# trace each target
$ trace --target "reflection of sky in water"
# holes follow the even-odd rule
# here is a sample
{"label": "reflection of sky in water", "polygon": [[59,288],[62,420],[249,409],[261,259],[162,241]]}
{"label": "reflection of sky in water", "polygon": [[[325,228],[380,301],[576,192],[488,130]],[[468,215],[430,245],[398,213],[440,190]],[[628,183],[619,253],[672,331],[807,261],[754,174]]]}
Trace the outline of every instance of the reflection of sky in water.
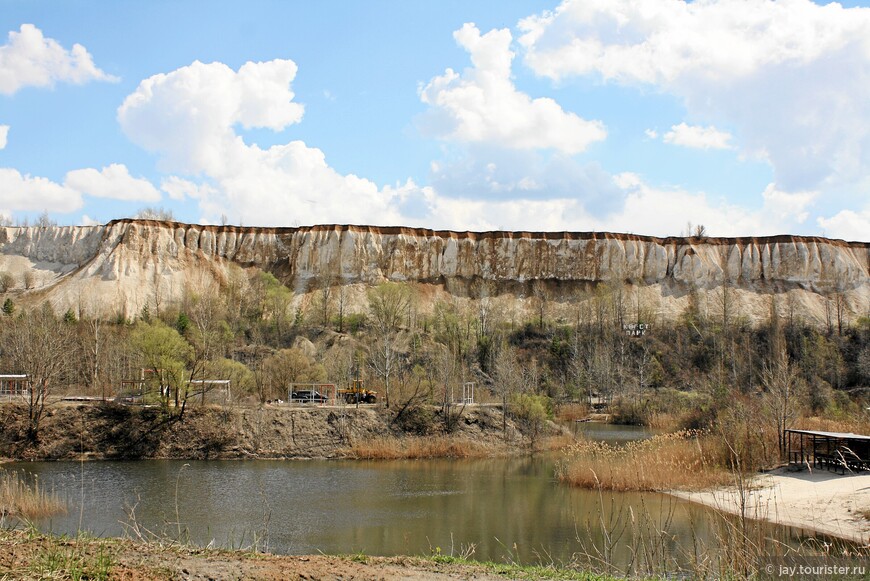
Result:
{"label": "reflection of sky in water", "polygon": [[[558,562],[569,562],[577,551],[603,545],[602,523],[625,522],[629,518],[648,518],[651,531],[666,529],[668,552],[677,555],[691,552],[691,543],[712,544],[719,531],[709,510],[658,494],[604,494],[560,485],[555,479],[552,459],[530,457],[514,459],[398,461],[390,462],[340,461],[158,461],[18,464],[17,468],[40,474],[40,481],[70,503],[69,513],[42,523],[43,527],[59,533],[75,533],[81,520],[84,529],[103,535],[122,535],[130,521],[129,507],[135,506],[136,523],[158,533],[177,535],[178,520],[194,542],[238,547],[252,544],[254,537],[266,535],[269,550],[281,553],[309,553],[426,554],[438,547],[445,552],[473,543],[477,559],[537,562],[540,555]],[[630,533],[616,553],[627,559]],[[793,543],[794,533],[783,530],[776,534]]]}

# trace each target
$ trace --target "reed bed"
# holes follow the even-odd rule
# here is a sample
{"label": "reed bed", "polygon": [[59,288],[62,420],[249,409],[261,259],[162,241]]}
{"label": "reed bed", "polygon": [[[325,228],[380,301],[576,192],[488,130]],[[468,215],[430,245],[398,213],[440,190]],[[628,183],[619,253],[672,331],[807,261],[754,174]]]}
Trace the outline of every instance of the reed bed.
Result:
{"label": "reed bed", "polygon": [[42,518],[57,514],[66,512],[66,505],[53,493],[48,492],[38,481],[35,477],[29,478],[20,472],[0,469],[0,514],[29,520]]}
{"label": "reed bed", "polygon": [[544,438],[534,450],[535,451],[558,451],[572,448],[576,442],[576,439],[570,434],[562,434]]}
{"label": "reed bed", "polygon": [[678,414],[665,412],[651,412],[645,424],[646,426],[655,430],[668,431],[677,431],[685,425],[684,417]]}
{"label": "reed bed", "polygon": [[733,475],[726,469],[727,458],[723,456],[721,446],[710,436],[694,431],[681,431],[627,444],[621,447],[611,446],[605,443],[581,440],[566,450],[564,459],[557,466],[557,476],[561,481],[580,487],[621,491],[655,491],[677,489],[698,490],[733,483]]}
{"label": "reed bed", "polygon": [[349,458],[382,460],[397,459],[450,458],[475,458],[492,456],[494,451],[493,446],[462,438],[443,436],[431,437],[378,437],[352,443],[346,454]]}
{"label": "reed bed", "polygon": [[557,406],[554,414],[557,419],[564,421],[574,421],[587,418],[590,414],[590,408],[586,404],[578,403],[565,403]]}
{"label": "reed bed", "polygon": [[859,434],[866,434],[870,433],[870,423],[865,420],[858,419],[844,420],[838,420],[816,417],[803,417],[796,422],[794,427],[798,429],[837,432],[849,432]]}

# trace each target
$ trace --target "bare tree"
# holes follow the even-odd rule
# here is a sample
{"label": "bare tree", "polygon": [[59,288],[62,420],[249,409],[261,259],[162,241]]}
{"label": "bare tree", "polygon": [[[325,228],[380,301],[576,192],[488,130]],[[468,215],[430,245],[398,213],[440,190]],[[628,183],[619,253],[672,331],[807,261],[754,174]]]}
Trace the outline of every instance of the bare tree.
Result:
{"label": "bare tree", "polygon": [[537,280],[533,281],[531,301],[532,306],[536,315],[538,328],[543,330],[547,314],[548,308],[548,294],[544,280]]}
{"label": "bare tree", "polygon": [[844,324],[846,322],[847,306],[845,291],[845,283],[841,274],[838,273],[835,283],[835,287],[833,300],[835,304],[837,328],[838,335],[842,336]]}
{"label": "bare tree", "polygon": [[134,218],[146,220],[171,221],[175,221],[172,210],[161,207],[144,207],[137,212]]}
{"label": "bare tree", "polygon": [[337,295],[338,325],[338,333],[344,333],[344,319],[349,301],[349,291],[346,285],[340,283],[337,289]]}
{"label": "bare tree", "polygon": [[337,294],[337,289],[333,277],[326,275],[319,280],[318,288],[314,302],[315,312],[317,313],[318,323],[325,327],[329,325]]}
{"label": "bare tree", "polygon": [[397,372],[397,367],[400,362],[400,356],[397,345],[398,337],[398,331],[409,309],[411,301],[411,292],[407,286],[394,283],[384,283],[370,290],[368,294],[370,314],[374,339],[369,358],[369,365],[377,376],[381,378],[384,384],[385,398],[385,406],[390,407],[390,384]]}
{"label": "bare tree", "polygon": [[799,389],[799,376],[797,371],[790,363],[788,355],[784,346],[780,344],[776,346],[770,362],[766,363],[762,372],[762,384],[765,390],[765,406],[771,419],[775,424],[779,440],[780,454],[784,454],[786,442],[785,430],[790,428],[798,415]]}
{"label": "bare tree", "polygon": [[397,374],[400,363],[400,354],[396,346],[397,334],[395,331],[387,331],[377,335],[371,347],[368,358],[369,366],[376,376],[380,378],[384,385],[385,399],[386,408],[390,406],[390,389],[391,383]]}
{"label": "bare tree", "polygon": [[518,355],[515,349],[506,343],[501,345],[495,360],[494,369],[494,376],[500,392],[502,401],[503,423],[503,432],[506,432],[506,420],[508,408],[508,400],[512,394],[521,393],[523,386],[523,370],[518,359]]}
{"label": "bare tree", "polygon": [[72,327],[64,323],[55,316],[47,302],[42,308],[13,319],[2,327],[2,338],[5,354],[12,368],[18,372],[29,376],[31,384],[27,398],[28,416],[28,437],[33,441],[38,440],[40,424],[45,412],[47,399],[56,383],[64,374],[68,367],[74,344]]}

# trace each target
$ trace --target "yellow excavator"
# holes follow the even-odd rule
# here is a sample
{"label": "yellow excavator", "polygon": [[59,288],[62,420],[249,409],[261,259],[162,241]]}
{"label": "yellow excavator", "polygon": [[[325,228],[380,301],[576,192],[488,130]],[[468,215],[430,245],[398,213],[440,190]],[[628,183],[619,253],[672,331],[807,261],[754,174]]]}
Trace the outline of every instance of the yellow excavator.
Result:
{"label": "yellow excavator", "polygon": [[365,388],[363,379],[352,380],[350,389],[341,389],[337,391],[339,399],[343,397],[348,404],[367,403],[371,404],[377,402],[377,392]]}

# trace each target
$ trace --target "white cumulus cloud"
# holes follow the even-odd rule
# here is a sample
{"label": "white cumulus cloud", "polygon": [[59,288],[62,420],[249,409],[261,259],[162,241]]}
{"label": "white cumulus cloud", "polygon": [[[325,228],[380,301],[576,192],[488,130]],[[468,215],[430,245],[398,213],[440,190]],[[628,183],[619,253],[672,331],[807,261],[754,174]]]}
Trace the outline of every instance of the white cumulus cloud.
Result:
{"label": "white cumulus cloud", "polygon": [[205,200],[217,194],[217,190],[207,184],[198,184],[192,181],[181,178],[177,176],[169,176],[161,182],[161,189],[167,193],[171,199],[182,201],[187,198]]}
{"label": "white cumulus cloud", "polygon": [[516,88],[511,77],[511,66],[514,55],[510,48],[512,36],[508,29],[492,30],[482,35],[474,24],[467,23],[453,35],[460,46],[469,52],[473,66],[460,73],[448,68],[443,75],[433,78],[420,92],[421,101],[430,106],[422,121],[424,130],[444,139],[470,143],[487,143],[520,150],[539,149],[552,149],[571,154],[583,151],[592,143],[606,138],[605,126],[599,121],[587,121],[573,113],[565,112],[555,100],[548,98],[532,98]]}
{"label": "white cumulus cloud", "polygon": [[82,199],[79,192],[71,188],[56,183],[46,178],[31,176],[10,168],[0,168],[0,188],[4,210],[11,211],[46,211],[64,213],[73,211],[82,207]]}
{"label": "white cumulus cloud", "polygon": [[432,187],[421,188],[418,194],[425,209],[421,218],[409,221],[413,225],[461,230],[491,230],[610,231],[662,236],[680,235],[687,222],[704,225],[712,236],[743,236],[772,235],[794,232],[808,217],[807,209],[817,197],[813,192],[788,193],[779,190],[771,183],[761,195],[762,202],[758,208],[746,208],[704,193],[677,188],[659,188],[646,183],[641,176],[629,172],[609,176],[608,195],[616,201],[605,211],[590,211],[590,206],[579,198],[559,195],[544,199],[529,197],[513,199],[473,199],[466,196],[447,196]]}
{"label": "white cumulus cloud", "polygon": [[7,125],[0,125],[0,151],[6,147],[8,138],[8,134],[10,127]]}
{"label": "white cumulus cloud", "polygon": [[645,183],[642,178],[634,174],[626,173],[616,176],[616,181],[624,188],[626,195],[622,208],[595,222],[598,229],[612,231],[628,231],[641,234],[652,234],[661,236],[676,235],[683,230],[687,222],[704,225],[711,236],[746,236],[782,234],[792,232],[807,219],[806,207],[816,198],[813,192],[788,193],[777,190],[771,183],[762,194],[763,203],[758,210],[731,204],[727,200],[714,198],[702,192],[693,192],[678,188],[658,188]]}
{"label": "white cumulus cloud", "polygon": [[730,142],[732,137],[729,133],[720,131],[712,126],[705,127],[701,126],[691,126],[681,122],[680,124],[672,126],[670,131],[666,132],[663,136],[663,142],[698,149],[732,149]]}
{"label": "white cumulus cloud", "polygon": [[[302,119],[304,107],[295,102],[291,84],[297,72],[296,64],[288,59],[267,62],[248,62],[236,71],[221,63],[204,64],[199,62],[143,80],[135,91],[127,97],[118,110],[118,119],[125,134],[134,142],[160,155],[160,165],[188,183],[169,180],[162,186],[173,196],[198,197],[203,220],[214,221],[222,214],[245,224],[289,225],[294,223],[345,222],[397,223],[401,220],[396,204],[406,193],[406,187],[379,188],[375,183],[355,175],[342,175],[328,165],[324,153],[297,140],[264,148],[246,142],[235,127],[264,128],[280,131]],[[182,176],[206,180],[208,187],[201,187]]]}
{"label": "white cumulus cloud", "polygon": [[87,195],[96,197],[130,201],[156,202],[162,198],[160,193],[146,178],[135,178],[131,176],[127,167],[122,164],[112,164],[99,171],[92,168],[74,170],[67,173],[65,179],[65,185]]}
{"label": "white cumulus cloud", "polygon": [[521,20],[519,41],[525,50],[525,61],[537,74],[557,80],[589,74],[607,82],[654,87],[681,99],[692,117],[733,127],[742,153],[766,159],[773,165],[775,181],[788,191],[814,190],[821,186],[856,186],[870,171],[870,109],[865,105],[870,99],[870,8],[845,8],[835,2],[822,6],[806,0],[707,0],[693,3],[676,0],[565,0],[554,10]]}
{"label": "white cumulus cloud", "polygon": [[11,95],[26,86],[51,87],[57,82],[81,84],[91,81],[117,81],[115,77],[104,72],[95,65],[92,57],[83,45],[75,44],[68,50],[61,46],[56,40],[45,37],[40,29],[31,24],[23,24],[18,32],[9,31],[7,44],[0,46],[0,94]]}
{"label": "white cumulus cloud", "polygon": [[862,210],[855,211],[850,209],[842,210],[829,218],[821,217],[817,219],[819,226],[824,229],[826,236],[858,241],[870,241],[870,205]]}

